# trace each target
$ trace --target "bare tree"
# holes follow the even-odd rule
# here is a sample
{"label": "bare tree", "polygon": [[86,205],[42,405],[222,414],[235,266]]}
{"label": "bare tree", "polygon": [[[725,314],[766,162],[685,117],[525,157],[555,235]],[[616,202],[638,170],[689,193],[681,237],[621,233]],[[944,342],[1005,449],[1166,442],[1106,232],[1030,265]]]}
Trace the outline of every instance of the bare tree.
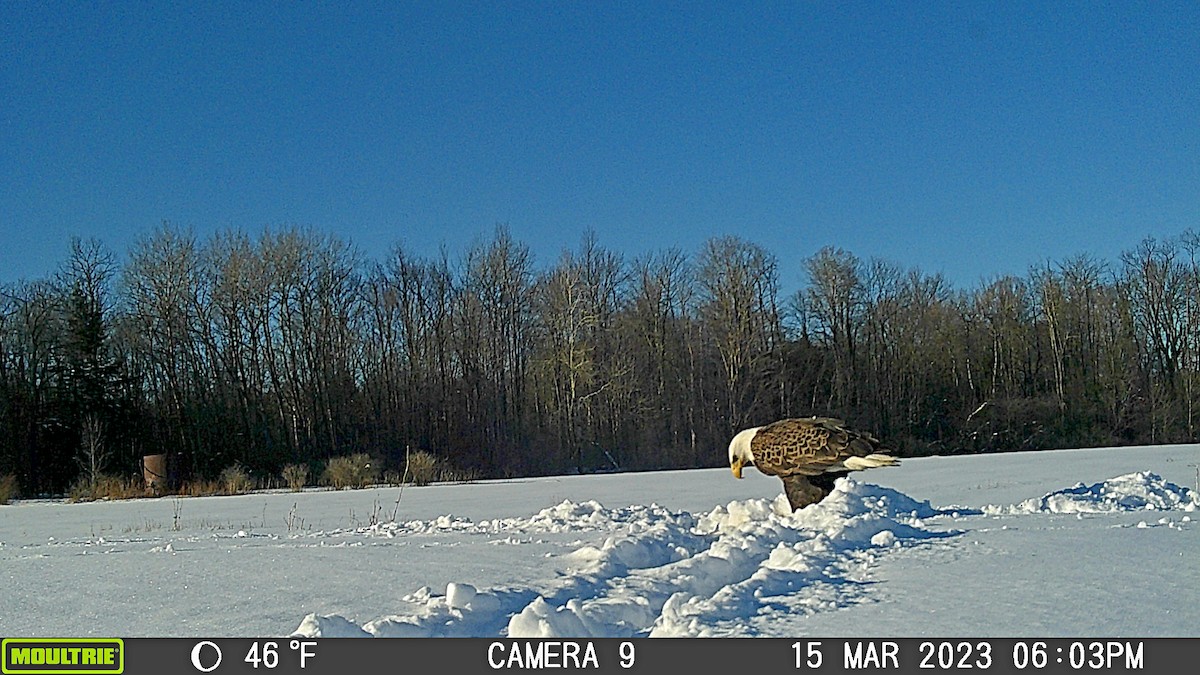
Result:
{"label": "bare tree", "polygon": [[1197,397],[1200,393],[1200,234],[1194,230],[1188,230],[1180,236],[1180,243],[1186,255],[1186,281],[1184,320],[1184,343],[1182,347],[1181,375],[1183,380],[1183,401],[1187,439],[1194,441],[1200,438],[1200,422],[1197,418]]}
{"label": "bare tree", "polygon": [[1129,297],[1133,320],[1143,354],[1150,405],[1151,442],[1176,441],[1180,413],[1178,409],[1179,377],[1186,347],[1187,311],[1187,283],[1186,268],[1179,259],[1178,250],[1170,243],[1146,239],[1135,250],[1122,255],[1123,268],[1122,287]]}
{"label": "bare tree", "polygon": [[524,460],[514,452],[524,441],[528,419],[528,374],[532,326],[533,268],[528,247],[515,241],[504,227],[500,227],[491,242],[473,247],[467,254],[456,331],[457,354],[464,380],[465,421],[472,427],[483,430],[482,436],[470,440],[482,448],[483,465],[493,470],[525,464]]}
{"label": "bare tree", "polygon": [[600,318],[587,301],[583,270],[570,253],[566,253],[555,268],[548,273],[540,284],[540,319],[544,341],[539,359],[549,385],[549,410],[556,421],[559,450],[570,454],[577,469],[583,471],[583,420],[581,416],[582,397],[591,393],[597,379],[595,332]]}
{"label": "bare tree", "polygon": [[864,292],[862,281],[862,263],[857,257],[841,249],[826,247],[804,262],[810,280],[804,303],[813,322],[811,329],[818,340],[827,345],[833,355],[833,378],[828,406],[836,410],[843,410],[856,404],[858,393],[857,389],[858,347],[863,320]]}
{"label": "bare tree", "polygon": [[692,317],[695,289],[687,259],[680,250],[671,249],[635,261],[633,265],[631,297],[624,329],[631,334],[627,341],[632,361],[642,365],[631,372],[641,397],[636,409],[640,419],[656,420],[650,424],[641,424],[640,441],[644,447],[660,452],[664,449],[676,450],[675,462],[701,463],[696,398],[700,389],[697,343],[691,338],[695,329]]}
{"label": "bare tree", "polygon": [[198,415],[210,395],[213,379],[210,365],[199,336],[203,334],[209,293],[203,273],[201,254],[191,232],[165,224],[135,244],[122,274],[124,299],[130,329],[126,333],[131,353],[142,379],[141,388],[153,413],[147,424],[151,443],[155,450],[170,448],[179,460],[189,463],[205,447],[204,430],[217,426],[212,419],[203,419]]}
{"label": "bare tree", "polygon": [[90,489],[94,491],[103,473],[108,462],[108,451],[105,440],[104,423],[97,414],[92,413],[85,416],[80,425],[80,445],[77,460]]}
{"label": "bare tree", "polygon": [[720,364],[723,407],[717,413],[724,418],[719,425],[728,429],[737,429],[745,425],[762,396],[769,394],[753,376],[762,368],[762,358],[771,353],[783,336],[776,301],[778,287],[776,259],[762,248],[736,237],[721,237],[707,241],[696,266],[700,295],[699,309],[708,343],[714,347]]}
{"label": "bare tree", "polygon": [[4,378],[4,395],[0,399],[5,425],[13,433],[0,437],[0,447],[7,446],[12,470],[17,476],[26,492],[35,494],[52,489],[69,479],[60,473],[63,463],[56,450],[52,433],[57,417],[54,410],[55,383],[54,366],[61,330],[58,294],[51,283],[40,281],[22,283],[4,290],[3,321],[0,325],[0,372]]}

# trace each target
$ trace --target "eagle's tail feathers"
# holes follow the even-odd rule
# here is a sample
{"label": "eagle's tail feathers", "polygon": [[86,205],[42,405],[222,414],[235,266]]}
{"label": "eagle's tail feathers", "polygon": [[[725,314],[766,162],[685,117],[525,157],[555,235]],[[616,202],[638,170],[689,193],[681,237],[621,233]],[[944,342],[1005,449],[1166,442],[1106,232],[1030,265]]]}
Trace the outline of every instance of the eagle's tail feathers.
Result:
{"label": "eagle's tail feathers", "polygon": [[866,469],[899,465],[899,460],[891,456],[877,453],[873,453],[862,457],[851,457],[844,460],[843,465],[850,470],[862,470]]}

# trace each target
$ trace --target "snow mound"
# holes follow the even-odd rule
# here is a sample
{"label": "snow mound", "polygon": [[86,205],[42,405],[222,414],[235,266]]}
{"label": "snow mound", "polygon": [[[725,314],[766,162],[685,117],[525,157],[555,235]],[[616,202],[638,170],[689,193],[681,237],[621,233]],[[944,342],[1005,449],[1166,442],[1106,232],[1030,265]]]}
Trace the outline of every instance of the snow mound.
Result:
{"label": "snow mound", "polygon": [[290,637],[371,637],[371,635],[352,622],[338,615],[320,616],[310,612],[303,620],[300,625]]}
{"label": "snow mound", "polygon": [[[880,557],[898,548],[957,534],[926,529],[922,520],[942,513],[898,491],[841,478],[827,499],[793,513],[784,498],[735,501],[702,515],[674,512],[652,505],[610,510],[595,502],[565,502],[522,519],[508,519],[465,525],[482,533],[600,531],[607,535],[602,544],[581,545],[558,557],[563,568],[558,575],[523,588],[479,588],[467,582],[452,582],[441,596],[426,587],[404,598],[407,608],[359,627],[339,616],[305,618],[294,635],[366,634],[384,637],[433,637],[437,636],[535,638],[574,637],[746,636],[760,633],[756,625],[769,625],[772,614],[796,615],[839,608],[869,599],[871,577]],[[430,532],[448,524],[463,529],[462,520],[404,524],[406,532]]]}
{"label": "snow mound", "polygon": [[1142,471],[1121,475],[1089,486],[1081,482],[1072,487],[1048,493],[1038,498],[1032,498],[1012,506],[989,506],[984,508],[984,512],[990,514],[1080,513],[1107,513],[1141,511],[1164,511],[1177,510],[1194,511],[1200,503],[1200,496],[1195,491],[1167,481],[1153,472]]}

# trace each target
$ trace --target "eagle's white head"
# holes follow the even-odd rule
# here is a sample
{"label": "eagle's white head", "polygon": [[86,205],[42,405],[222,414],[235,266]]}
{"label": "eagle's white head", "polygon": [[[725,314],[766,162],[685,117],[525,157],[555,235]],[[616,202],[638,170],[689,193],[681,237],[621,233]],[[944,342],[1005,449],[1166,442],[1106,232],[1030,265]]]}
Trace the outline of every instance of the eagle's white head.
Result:
{"label": "eagle's white head", "polygon": [[751,442],[761,427],[754,427],[742,431],[735,435],[729,445],[729,458],[731,471],[736,478],[742,478],[742,470],[744,466],[754,466],[754,459],[751,447]]}

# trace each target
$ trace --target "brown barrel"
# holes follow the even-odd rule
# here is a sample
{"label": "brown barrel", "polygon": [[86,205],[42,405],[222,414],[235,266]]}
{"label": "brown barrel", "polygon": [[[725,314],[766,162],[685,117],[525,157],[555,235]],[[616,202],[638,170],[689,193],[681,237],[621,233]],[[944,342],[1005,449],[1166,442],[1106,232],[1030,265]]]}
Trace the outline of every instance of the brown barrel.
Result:
{"label": "brown barrel", "polygon": [[143,457],[143,476],[147,491],[160,492],[167,488],[167,454],[161,454],[147,455]]}

